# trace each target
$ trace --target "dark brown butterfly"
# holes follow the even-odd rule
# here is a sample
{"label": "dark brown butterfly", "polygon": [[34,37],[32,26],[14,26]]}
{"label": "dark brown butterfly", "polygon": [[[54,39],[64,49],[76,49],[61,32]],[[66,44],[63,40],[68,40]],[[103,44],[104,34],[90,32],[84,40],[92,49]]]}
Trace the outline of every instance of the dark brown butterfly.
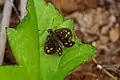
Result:
{"label": "dark brown butterfly", "polygon": [[47,54],[52,54],[56,52],[57,52],[59,56],[61,56],[63,51],[62,48],[65,47],[72,47],[75,43],[71,40],[72,36],[72,31],[68,28],[59,28],[61,29],[56,29],[54,32],[52,29],[48,29],[48,32],[49,34],[47,38],[45,43],[44,50]]}

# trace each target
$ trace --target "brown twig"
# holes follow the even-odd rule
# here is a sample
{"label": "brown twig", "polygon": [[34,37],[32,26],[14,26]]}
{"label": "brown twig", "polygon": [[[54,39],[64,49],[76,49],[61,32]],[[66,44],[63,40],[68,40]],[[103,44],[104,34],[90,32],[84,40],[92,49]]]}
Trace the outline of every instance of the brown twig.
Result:
{"label": "brown twig", "polygon": [[97,68],[101,69],[102,71],[114,80],[119,80],[115,77],[104,68],[103,69],[102,65],[98,64],[97,60],[93,57],[92,59],[93,61],[97,66]]}
{"label": "brown twig", "polygon": [[21,17],[21,21],[24,17],[24,15],[25,17],[27,13],[26,8],[27,0],[20,0],[20,7]]}

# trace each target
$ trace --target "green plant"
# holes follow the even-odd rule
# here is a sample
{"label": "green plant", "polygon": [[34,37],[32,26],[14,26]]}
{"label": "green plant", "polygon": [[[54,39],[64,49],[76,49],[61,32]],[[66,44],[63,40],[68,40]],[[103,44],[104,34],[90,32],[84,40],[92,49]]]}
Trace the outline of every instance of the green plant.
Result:
{"label": "green plant", "polygon": [[[55,29],[63,27],[67,27],[71,29],[72,30],[73,25],[72,20],[65,20],[62,15],[58,12],[52,4],[47,4],[43,1],[45,0],[28,0],[28,12],[27,16],[23,19],[17,27],[16,29],[10,28],[7,29],[7,33],[11,48],[14,55],[19,65],[13,66],[6,66],[0,67],[0,70],[1,80],[45,80],[63,80],[66,75],[75,68],[81,64],[89,59],[95,52],[95,48],[91,47],[90,45],[84,44],[79,43],[79,40],[76,39],[75,34],[74,32],[73,34],[73,41],[75,41],[75,46],[71,48],[64,48],[63,55],[59,57],[59,56],[55,54],[53,55],[48,55],[44,52],[43,48],[46,38],[48,34],[46,30],[49,28]],[[54,18],[54,23],[53,21]]]}

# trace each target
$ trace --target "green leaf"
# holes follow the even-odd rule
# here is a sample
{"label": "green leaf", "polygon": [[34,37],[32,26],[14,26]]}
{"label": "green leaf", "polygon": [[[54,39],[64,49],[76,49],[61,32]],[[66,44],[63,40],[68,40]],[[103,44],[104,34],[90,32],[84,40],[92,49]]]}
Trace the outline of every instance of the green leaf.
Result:
{"label": "green leaf", "polygon": [[[80,44],[76,38],[75,34],[73,30],[73,25],[72,20],[65,20],[58,12],[53,5],[44,3],[44,1],[41,2],[40,0],[34,0],[36,8],[36,10],[38,21],[38,29],[40,30],[39,33],[39,40],[40,56],[40,79],[43,80],[63,80],[66,75],[71,71],[81,64],[85,61],[89,59],[95,52],[95,49],[89,45],[85,44]],[[73,40],[75,41],[76,45],[74,47],[70,48],[65,48],[63,52],[63,54],[60,58],[57,54],[51,55],[47,55],[44,51],[44,45],[46,40],[47,34],[48,36],[47,30],[48,28],[52,28],[53,30],[59,28],[63,28],[61,27],[66,27],[72,30],[73,32]],[[39,4],[39,8],[38,6]],[[42,11],[39,11],[40,10]]]}
{"label": "green leaf", "polygon": [[[12,47],[12,52],[13,52],[16,59],[19,65],[20,69],[18,67],[18,71],[15,71],[15,66],[12,67],[14,68],[8,67],[10,71],[5,71],[7,70],[6,67],[2,67],[5,68],[2,72],[1,70],[0,73],[7,73],[5,74],[4,75],[8,76],[7,78],[4,76],[4,79],[1,80],[18,80],[18,78],[20,77],[24,80],[39,80],[39,46],[38,35],[39,37],[37,30],[38,32],[38,28],[36,15],[35,11],[34,2],[33,0],[29,0],[28,5],[28,13],[27,15],[21,22],[17,27],[17,29],[8,28],[7,31],[8,38],[10,43],[11,49]],[[9,75],[5,75],[7,74],[11,74],[10,70],[11,71],[13,71],[14,75],[12,75],[9,77]],[[20,75],[25,73],[26,71],[25,77]],[[14,78],[14,79],[12,78],[13,76]],[[19,77],[17,76],[19,75]],[[24,69],[21,69],[22,68]],[[28,78],[25,78],[26,77]]]}
{"label": "green leaf", "polygon": [[[27,72],[23,67],[15,66],[2,66],[4,67],[0,67],[0,76],[1,74],[0,79],[3,80],[31,80],[29,79],[28,78]],[[20,75],[20,73],[21,73],[21,74]]]}
{"label": "green leaf", "polygon": [[[92,47],[92,46],[85,44],[81,44],[77,38],[76,37],[73,28],[73,23],[71,19],[65,20],[62,15],[58,12],[52,4],[47,4],[43,1],[45,0],[28,0],[28,14],[21,22],[17,27],[17,29],[8,28],[7,31],[7,33],[11,48],[12,48],[12,51],[19,65],[17,67],[15,66],[1,67],[0,70],[1,75],[2,73],[6,74],[2,76],[4,78],[1,80],[9,80],[7,79],[14,80],[21,80],[21,75],[23,75],[22,78],[24,80],[63,80],[66,75],[71,71],[81,64],[89,59],[95,52],[95,48]],[[48,35],[47,30],[48,28],[52,28],[54,30],[58,28],[61,28],[64,27],[68,28],[72,30],[73,34],[72,40],[75,41],[75,45],[71,48],[64,48],[63,51],[63,55],[59,57],[57,54],[49,55],[47,55],[44,51],[44,46],[46,39],[46,38]],[[11,75],[11,70],[14,73],[12,74]],[[7,78],[4,76],[8,76]]]}

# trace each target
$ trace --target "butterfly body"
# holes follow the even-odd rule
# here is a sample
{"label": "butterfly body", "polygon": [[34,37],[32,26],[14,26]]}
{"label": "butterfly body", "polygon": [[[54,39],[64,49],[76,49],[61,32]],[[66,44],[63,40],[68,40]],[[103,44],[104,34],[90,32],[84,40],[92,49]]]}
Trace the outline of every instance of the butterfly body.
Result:
{"label": "butterfly body", "polygon": [[52,29],[48,29],[48,32],[49,34],[47,38],[45,43],[44,50],[47,54],[52,54],[56,52],[57,52],[59,56],[61,56],[63,51],[62,48],[67,47],[71,47],[75,44],[72,40],[71,42],[72,34],[72,33],[70,29],[66,28],[61,28],[59,29],[58,29],[54,31]]}

